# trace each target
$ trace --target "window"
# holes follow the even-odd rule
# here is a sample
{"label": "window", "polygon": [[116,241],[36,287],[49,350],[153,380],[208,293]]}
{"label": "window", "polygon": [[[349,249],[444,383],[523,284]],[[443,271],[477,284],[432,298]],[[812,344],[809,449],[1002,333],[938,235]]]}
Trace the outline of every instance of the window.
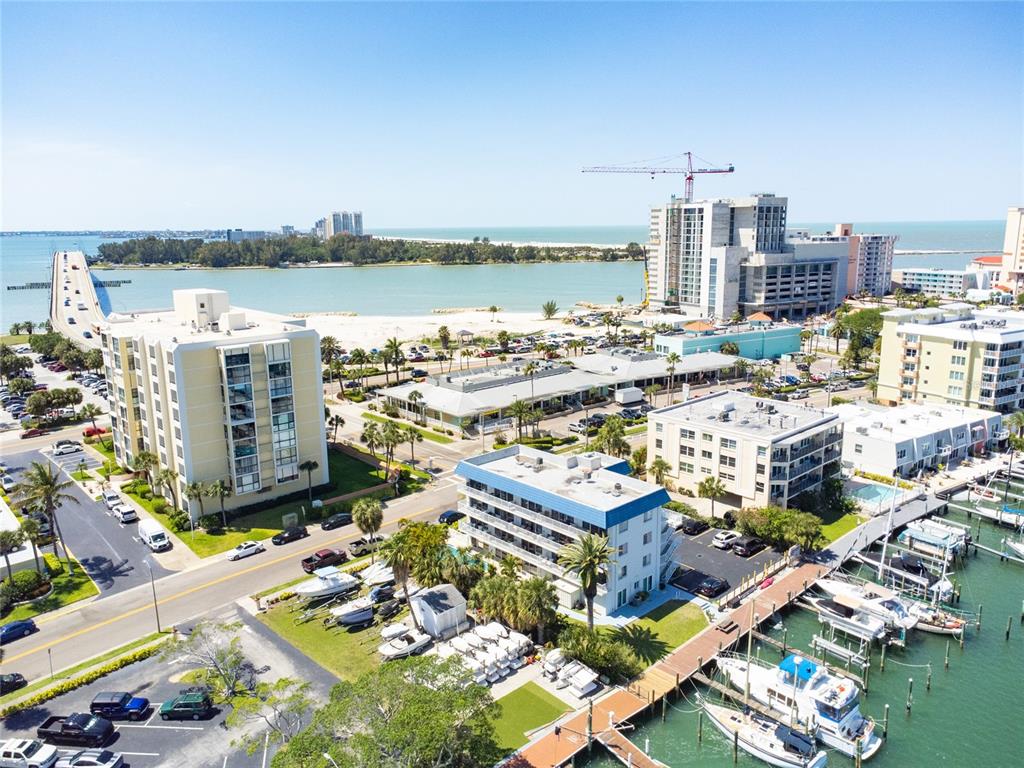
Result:
{"label": "window", "polygon": [[653,536],[652,532],[646,532],[643,536],[643,544],[646,545],[650,544],[652,542]]}
{"label": "window", "polygon": [[619,578],[626,578],[628,571],[628,566],[622,565],[619,570]]}
{"label": "window", "polygon": [[711,475],[712,471],[710,467],[702,465],[700,468],[700,470],[702,474]]}
{"label": "window", "polygon": [[662,433],[663,431],[663,425],[660,421],[655,424],[655,429],[656,433]]}
{"label": "window", "polygon": [[680,432],[680,439],[689,440],[695,439],[695,431],[690,429],[682,429]]}
{"label": "window", "polygon": [[661,438],[656,438],[655,443],[656,450],[657,449],[661,449],[663,446],[663,442]]}
{"label": "window", "polygon": [[766,465],[759,463],[756,466],[756,474],[764,474],[766,470]]}
{"label": "window", "polygon": [[720,440],[720,447],[724,449],[734,450],[736,447],[736,440],[732,439],[722,438]]}
{"label": "window", "polygon": [[721,467],[722,466],[730,467],[732,468],[736,466],[736,458],[732,456],[720,455],[719,463]]}
{"label": "window", "polygon": [[623,589],[618,592],[617,597],[617,606],[620,607],[627,602],[627,590]]}
{"label": "window", "polygon": [[[962,366],[966,364],[966,356],[955,355],[951,357],[951,365]],[[988,358],[986,358],[986,365],[990,364]],[[993,359],[991,364],[995,364]]]}
{"label": "window", "polygon": [[862,454],[863,452],[863,445],[858,443],[854,445],[854,452],[857,454]]}
{"label": "window", "polygon": [[701,438],[705,441],[712,441],[714,436],[710,433],[703,433]]}
{"label": "window", "polygon": [[653,510],[646,510],[643,517],[644,522],[650,522],[653,518]]}
{"label": "window", "polygon": [[767,454],[767,450],[766,446],[758,446],[757,451],[757,457],[765,457]]}
{"label": "window", "polygon": [[730,481],[735,481],[735,475],[730,473],[720,472],[718,477],[723,480]]}
{"label": "window", "polygon": [[628,531],[629,523],[628,519],[619,524],[618,529],[618,533],[624,533]]}
{"label": "window", "polygon": [[964,389],[962,386],[956,386],[950,385],[947,389],[947,394],[953,396],[961,397],[963,395]]}
{"label": "window", "polygon": [[967,350],[968,346],[968,341],[954,341],[953,346],[953,350],[963,351]]}
{"label": "window", "polygon": [[694,467],[692,463],[680,462],[679,467],[679,473],[685,473],[692,474],[694,470]]}
{"label": "window", "polygon": [[680,455],[690,457],[695,457],[695,450],[693,446],[685,445],[680,445]]}
{"label": "window", "polygon": [[965,373],[962,371],[951,371],[949,376],[950,380],[955,381],[963,381],[965,378]]}
{"label": "window", "polygon": [[650,565],[651,561],[651,557],[648,553],[648,555],[644,555],[642,559],[642,565],[643,567],[647,567]]}
{"label": "window", "polygon": [[628,543],[623,543],[618,546],[617,554],[620,557],[626,556],[628,553]]}
{"label": "window", "polygon": [[907,453],[906,449],[899,449],[897,452],[897,458],[901,460],[906,458]]}
{"label": "window", "polygon": [[702,459],[712,459],[713,455],[711,451],[703,450],[702,449],[701,454]]}

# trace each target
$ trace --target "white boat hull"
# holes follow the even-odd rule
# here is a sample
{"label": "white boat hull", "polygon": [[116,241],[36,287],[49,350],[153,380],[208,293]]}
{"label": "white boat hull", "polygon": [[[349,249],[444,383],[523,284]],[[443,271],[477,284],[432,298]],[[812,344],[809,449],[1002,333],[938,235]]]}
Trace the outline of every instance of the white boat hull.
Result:
{"label": "white boat hull", "polygon": [[1020,542],[1006,541],[1005,544],[1011,554],[1024,559],[1024,542]]}
{"label": "white boat hull", "polygon": [[824,768],[827,764],[827,754],[821,750],[809,758],[801,758],[796,755],[787,754],[779,742],[762,733],[741,713],[735,710],[705,702],[704,707],[712,724],[731,742],[735,738],[739,748],[759,759],[778,768]]}

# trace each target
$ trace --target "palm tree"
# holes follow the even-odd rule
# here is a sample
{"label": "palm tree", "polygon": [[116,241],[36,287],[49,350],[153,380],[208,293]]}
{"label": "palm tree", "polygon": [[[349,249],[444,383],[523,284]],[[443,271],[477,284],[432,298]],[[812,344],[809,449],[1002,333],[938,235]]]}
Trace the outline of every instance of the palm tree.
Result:
{"label": "palm tree", "polygon": [[404,441],[409,443],[411,454],[411,464],[415,464],[415,443],[423,441],[423,435],[415,426],[407,425],[402,428],[402,434]]}
{"label": "palm tree", "polygon": [[167,489],[171,496],[172,507],[177,510],[178,506],[177,487],[178,474],[174,469],[168,467],[158,471],[157,478],[160,486]]}
{"label": "palm tree", "polygon": [[104,413],[99,407],[91,403],[86,403],[79,412],[79,415],[90,422],[92,428],[96,430],[96,418]]}
{"label": "palm tree", "polygon": [[360,437],[361,441],[366,444],[372,455],[376,458],[376,450],[381,444],[381,439],[379,427],[375,422],[364,422],[364,427]]}
{"label": "palm tree", "polygon": [[496,305],[491,305],[488,310],[492,316],[491,322],[494,322],[496,314],[499,311],[499,307]]}
{"label": "palm tree", "polygon": [[647,386],[644,390],[645,394],[653,407],[654,403],[655,405],[657,395],[662,389],[661,385],[654,383]]}
{"label": "palm tree", "polygon": [[522,569],[523,563],[519,558],[513,555],[507,555],[499,562],[499,573],[503,576],[514,579],[517,578]]}
{"label": "palm tree", "polygon": [[419,418],[417,420],[421,423],[426,423],[425,414],[420,414],[417,406],[423,399],[423,395],[419,390],[411,390],[406,397],[407,400],[416,412]]}
{"label": "palm tree", "polygon": [[[359,499],[354,503],[352,511],[353,521],[362,533],[367,536],[374,535],[379,531],[383,521],[383,509],[380,500],[373,497],[364,497]],[[375,561],[371,552],[371,563]]]}
{"label": "palm tree", "polygon": [[7,577],[9,581],[13,581],[13,572],[9,556],[22,548],[25,540],[24,532],[19,528],[10,529],[0,530],[0,554],[4,558],[7,570]]}
{"label": "palm tree", "polygon": [[538,576],[533,576],[519,583],[515,599],[517,614],[523,624],[537,629],[537,638],[539,643],[544,643],[546,626],[555,620],[557,613],[558,597],[554,585],[548,580]]}
{"label": "palm tree", "polygon": [[523,430],[525,421],[529,418],[533,410],[530,404],[521,400],[517,399],[505,409],[504,413],[517,421],[517,432],[520,440],[523,436]]}
{"label": "palm tree", "polygon": [[446,351],[449,349],[451,340],[451,334],[448,326],[443,325],[438,328],[438,337],[442,350]]}
{"label": "palm tree", "polygon": [[594,628],[593,613],[593,606],[600,578],[604,575],[604,569],[614,562],[612,549],[606,537],[594,534],[584,534],[579,540],[572,542],[561,549],[557,562],[564,568],[577,576],[582,587],[587,608],[588,627],[592,632]]}
{"label": "palm tree", "polygon": [[394,458],[395,448],[404,440],[399,426],[396,422],[388,420],[384,425],[381,431],[381,444],[384,450],[386,468],[385,469],[385,480],[390,476],[391,464]]}
{"label": "palm tree", "polygon": [[39,522],[31,516],[27,516],[21,519],[20,528],[26,540],[31,544],[34,558],[36,571],[41,574],[43,573],[40,562],[38,546],[42,543],[43,539]]}
{"label": "palm tree", "polygon": [[[401,528],[388,539],[382,543],[379,549],[383,562],[391,568],[404,594],[408,597],[408,580],[412,568],[420,556],[419,548],[415,539],[414,531],[410,525]],[[415,611],[410,611],[416,630],[423,631]]]}
{"label": "palm tree", "polygon": [[308,497],[310,505],[312,505],[312,473],[321,466],[316,460],[308,459],[298,465],[298,469],[307,473],[308,485]]}
{"label": "palm tree", "polygon": [[650,471],[655,481],[659,485],[663,485],[666,474],[671,471],[671,467],[662,457],[656,457],[650,465]]}
{"label": "palm tree", "polygon": [[10,325],[9,331],[10,335],[15,336],[21,336],[22,324],[17,322]]}
{"label": "palm tree", "polygon": [[131,462],[131,468],[134,473],[140,473],[144,475],[147,485],[154,486],[154,480],[152,476],[152,470],[156,468],[158,464],[157,456],[153,452],[143,451],[135,455]]}
{"label": "palm tree", "polygon": [[337,444],[337,432],[340,427],[344,427],[345,423],[344,417],[338,414],[332,414],[326,423],[333,429],[332,438],[332,443]]}
{"label": "palm tree", "polygon": [[31,336],[36,325],[33,321],[24,321],[22,324],[22,328],[25,332],[27,334]]}
{"label": "palm tree", "polygon": [[614,456],[619,457],[628,456],[630,449],[629,441],[625,438],[625,431],[623,419],[617,415],[611,415],[600,428],[593,441],[593,449]]}
{"label": "palm tree", "polygon": [[838,354],[839,350],[840,341],[846,332],[845,323],[837,311],[837,315],[833,321],[832,327],[829,330],[829,335],[835,339],[836,345],[835,353]]}
{"label": "palm tree", "polygon": [[200,519],[205,516],[203,499],[208,495],[205,484],[197,481],[194,481],[187,484],[184,490],[185,497],[191,501],[197,501],[200,509]]}
{"label": "palm tree", "polygon": [[349,355],[349,364],[357,368],[362,389],[365,389],[366,375],[366,368],[370,362],[369,356],[366,351],[360,348],[354,348]]}
{"label": "palm tree", "polygon": [[539,364],[535,361],[529,361],[523,368],[523,374],[530,378],[531,388],[531,403],[535,398],[534,380],[536,372],[539,370]]}
{"label": "palm tree", "polygon": [[542,311],[544,319],[548,320],[553,319],[559,310],[555,300],[549,300],[542,305]]}
{"label": "palm tree", "polygon": [[396,374],[396,383],[399,379],[399,371],[404,358],[401,348],[401,345],[397,337],[392,337],[385,342],[383,353],[383,357],[385,361],[385,370],[387,379],[387,363],[390,362],[394,367]]}
{"label": "palm tree", "polygon": [[698,485],[698,496],[702,498],[707,498],[711,500],[711,516],[714,517],[714,509],[715,501],[725,495],[726,490],[721,480],[715,477],[705,477]]}
{"label": "palm tree", "polygon": [[326,365],[329,375],[329,382],[333,385],[333,365],[340,351],[340,346],[336,338],[332,336],[325,336],[321,338],[320,347],[322,362]]}
{"label": "palm tree", "polygon": [[666,368],[669,375],[669,400],[671,404],[672,394],[674,391],[674,374],[676,369],[676,365],[681,361],[680,355],[674,352],[670,352],[666,357],[665,361],[667,365]]}
{"label": "palm tree", "polygon": [[208,483],[206,487],[206,496],[209,498],[216,498],[219,502],[223,527],[227,527],[225,504],[225,500],[232,495],[232,491],[230,482],[223,479],[219,479],[211,483]]}
{"label": "palm tree", "polygon": [[60,531],[57,510],[66,502],[80,503],[76,497],[64,492],[74,484],[70,481],[62,481],[52,465],[34,462],[25,473],[21,482],[15,487],[12,496],[17,506],[33,506],[42,510],[47,517],[54,532],[53,553],[57,558],[57,540],[61,542],[67,562],[69,573],[73,572],[73,564]]}
{"label": "palm tree", "polygon": [[82,403],[83,399],[83,393],[81,389],[77,387],[74,387],[63,390],[64,396],[64,404],[72,406],[73,412],[72,418],[74,419],[76,415],[76,406]]}
{"label": "palm tree", "polygon": [[1015,431],[1017,436],[1020,437],[1024,434],[1024,411],[1016,411],[1005,418],[1005,424],[1013,430]]}
{"label": "palm tree", "polygon": [[721,354],[730,355],[734,356],[739,354],[739,347],[734,341],[726,341],[720,345],[720,349],[719,350]]}
{"label": "palm tree", "polygon": [[800,337],[801,341],[807,352],[810,352],[810,342],[813,338],[814,335],[812,331],[808,329],[804,329],[800,331]]}

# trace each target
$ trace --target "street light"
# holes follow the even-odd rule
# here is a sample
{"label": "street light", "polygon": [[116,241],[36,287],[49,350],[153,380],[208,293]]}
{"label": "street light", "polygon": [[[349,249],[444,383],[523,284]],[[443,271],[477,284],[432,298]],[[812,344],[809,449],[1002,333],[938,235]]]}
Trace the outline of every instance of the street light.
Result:
{"label": "street light", "polygon": [[157,633],[161,633],[161,629],[157,597],[155,587],[155,581],[153,571],[150,563],[148,559],[144,559],[143,561],[149,571],[150,577],[153,601],[153,605],[156,619]]}

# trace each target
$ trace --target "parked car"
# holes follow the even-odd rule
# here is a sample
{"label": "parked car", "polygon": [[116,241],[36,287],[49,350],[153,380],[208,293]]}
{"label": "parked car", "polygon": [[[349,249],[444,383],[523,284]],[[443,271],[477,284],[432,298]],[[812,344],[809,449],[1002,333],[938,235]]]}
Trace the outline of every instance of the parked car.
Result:
{"label": "parked car", "polygon": [[425,378],[430,374],[425,370],[416,368],[410,371],[410,375],[414,378]]}
{"label": "parked car", "polygon": [[320,568],[342,564],[348,560],[348,555],[346,551],[328,548],[316,551],[311,555],[301,560],[301,567],[305,572],[310,573]]}
{"label": "parked car", "polygon": [[677,529],[687,535],[694,536],[698,535],[709,529],[709,524],[702,520],[684,517]]}
{"label": "parked car", "polygon": [[806,390],[798,390],[790,394],[789,397],[790,400],[798,400],[807,399],[809,396],[809,392]]}
{"label": "parked car", "polygon": [[254,541],[243,541],[227,553],[227,560],[232,561],[237,560],[265,551],[265,547],[260,542]]}
{"label": "parked car", "polygon": [[624,419],[633,420],[641,418],[643,415],[642,411],[638,408],[625,408],[621,410],[619,415]]}
{"label": "parked car", "polygon": [[586,433],[589,428],[589,426],[586,421],[582,420],[570,424],[568,428],[569,432],[580,434]]}
{"label": "parked car", "polygon": [[274,545],[280,545],[304,538],[309,535],[307,529],[303,526],[291,526],[273,536],[271,540]]}
{"label": "parked car", "polygon": [[91,714],[73,713],[71,715],[49,717],[36,731],[37,737],[51,743],[74,746],[98,747],[107,743],[114,733],[113,723],[108,719]]}
{"label": "parked car", "polygon": [[5,768],[53,768],[57,761],[59,754],[55,747],[45,744],[38,740],[18,739],[9,739],[0,745],[0,767]]}
{"label": "parked car", "polygon": [[24,619],[10,622],[0,626],[0,644],[4,644],[13,640],[26,637],[38,630],[32,619]]}
{"label": "parked car", "polygon": [[99,436],[104,434],[105,432],[103,428],[95,427],[89,427],[83,431],[83,437],[94,437]]}
{"label": "parked car", "polygon": [[124,760],[121,754],[109,750],[95,749],[79,750],[72,754],[63,756],[57,762],[54,768],[124,768]]}
{"label": "parked car", "polygon": [[9,493],[17,486],[17,480],[13,477],[9,475],[0,476],[0,485],[5,493]]}
{"label": "parked car", "polygon": [[84,450],[81,444],[68,441],[54,446],[53,451],[53,456],[60,456],[80,452]]}
{"label": "parked car", "polygon": [[696,592],[705,597],[713,598],[727,591],[730,585],[727,580],[712,576],[708,576],[697,585]]}
{"label": "parked car", "polygon": [[209,694],[203,691],[187,689],[178,696],[162,703],[159,713],[162,720],[187,719],[198,720],[212,714],[214,709]]}
{"label": "parked car", "polygon": [[39,428],[30,428],[23,431],[20,435],[20,439],[25,439],[40,436],[46,434],[46,430]]}
{"label": "parked car", "polygon": [[776,393],[772,396],[774,400],[781,401],[787,401],[791,398],[787,393],[783,393],[779,392],[781,393]]}
{"label": "parked car", "polygon": [[6,673],[0,675],[0,695],[5,695],[21,688],[27,684],[25,677],[19,673]]}
{"label": "parked car", "polygon": [[353,520],[351,513],[347,512],[342,512],[331,515],[321,523],[322,530],[330,530],[338,528],[345,525],[351,524]]}
{"label": "parked car", "polygon": [[439,515],[438,522],[445,525],[451,525],[466,517],[466,515],[456,510],[448,509]]}
{"label": "parked car", "polygon": [[384,540],[384,536],[374,535],[359,538],[349,544],[349,554],[356,557],[368,554],[377,549]]}
{"label": "parked car", "polygon": [[103,491],[102,498],[107,507],[112,510],[115,507],[123,503],[120,494],[116,491],[112,489]]}
{"label": "parked car", "polygon": [[730,549],[732,545],[742,535],[738,532],[733,530],[722,530],[713,537],[712,541],[712,545],[717,548],[724,550]]}
{"label": "parked car", "polygon": [[756,537],[752,536],[743,536],[733,542],[732,548],[733,552],[742,557],[750,557],[764,549],[766,545],[763,541]]}
{"label": "parked car", "polygon": [[136,521],[139,519],[136,510],[128,504],[119,504],[111,510],[113,516],[119,520],[119,522],[124,523]]}
{"label": "parked car", "polygon": [[136,697],[127,692],[101,692],[95,696],[90,704],[90,713],[99,715],[111,720],[118,719],[138,720],[143,718],[150,708],[150,703],[148,699],[143,697]]}

